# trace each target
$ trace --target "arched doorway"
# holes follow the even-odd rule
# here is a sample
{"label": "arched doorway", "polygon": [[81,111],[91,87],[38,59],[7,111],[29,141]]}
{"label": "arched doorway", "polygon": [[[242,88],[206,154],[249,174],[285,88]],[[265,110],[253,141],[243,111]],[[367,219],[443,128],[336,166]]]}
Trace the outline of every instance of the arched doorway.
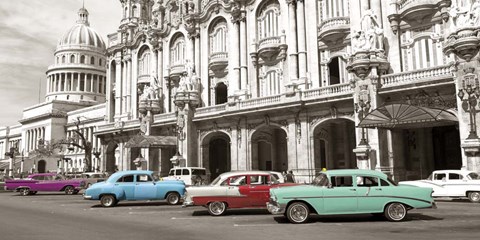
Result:
{"label": "arched doorway", "polygon": [[105,158],[106,160],[105,167],[105,171],[109,173],[112,173],[116,171],[117,170],[115,154],[117,147],[118,149],[118,144],[114,142],[112,142],[108,144]]}
{"label": "arched doorway", "polygon": [[356,168],[356,163],[355,156],[352,150],[356,147],[355,138],[355,126],[353,121],[345,119],[335,119],[326,121],[318,125],[314,130],[314,164],[315,172],[319,172],[322,168],[333,169],[337,169]]}
{"label": "arched doorway", "polygon": [[252,136],[252,143],[251,147],[252,151],[252,164],[251,169],[254,170],[279,171],[279,172],[288,170],[288,157],[287,140],[287,136],[285,131],[279,127],[275,126],[266,126],[257,130]]}
{"label": "arched doorway", "polygon": [[45,173],[46,171],[46,161],[44,160],[39,160],[38,163],[38,173]]}
{"label": "arched doorway", "polygon": [[222,173],[231,171],[231,157],[230,142],[230,138],[226,133],[216,132],[218,133],[213,133],[205,138],[203,141],[203,166],[209,171],[210,175],[210,181],[214,179]]}

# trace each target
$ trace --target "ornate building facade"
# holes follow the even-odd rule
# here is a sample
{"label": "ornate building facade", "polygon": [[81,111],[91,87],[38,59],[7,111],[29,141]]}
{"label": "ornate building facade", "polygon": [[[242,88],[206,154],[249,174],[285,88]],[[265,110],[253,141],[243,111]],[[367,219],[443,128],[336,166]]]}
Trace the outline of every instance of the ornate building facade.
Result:
{"label": "ornate building facade", "polygon": [[[300,181],[308,182],[321,169],[357,168],[381,170],[398,180],[423,178],[436,169],[463,168],[480,172],[480,142],[477,132],[477,107],[479,92],[478,69],[480,2],[475,0],[396,0],[390,1],[370,0],[134,0],[121,0],[123,15],[117,31],[109,36],[106,54],[105,104],[76,111],[80,115],[104,110],[104,119],[94,114],[90,131],[101,150],[100,170],[109,172],[119,169],[149,168],[163,175],[174,165],[206,167],[212,178],[225,171],[256,169],[280,171],[293,170]],[[101,95],[99,81],[87,81],[89,75],[77,77],[75,74],[53,79],[83,79],[90,90]],[[75,97],[82,88],[76,87]],[[55,80],[49,86],[57,86]]]}

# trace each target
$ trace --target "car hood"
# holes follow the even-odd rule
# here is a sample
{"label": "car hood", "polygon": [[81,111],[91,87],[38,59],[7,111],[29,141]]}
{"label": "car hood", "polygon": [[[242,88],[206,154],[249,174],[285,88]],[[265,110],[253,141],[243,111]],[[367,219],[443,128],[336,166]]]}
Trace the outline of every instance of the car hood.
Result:
{"label": "car hood", "polygon": [[311,192],[317,191],[320,189],[326,188],[327,187],[322,187],[311,185],[296,185],[294,186],[287,186],[276,188],[272,188],[271,191],[274,195],[285,197],[295,195],[295,196],[306,195]]}

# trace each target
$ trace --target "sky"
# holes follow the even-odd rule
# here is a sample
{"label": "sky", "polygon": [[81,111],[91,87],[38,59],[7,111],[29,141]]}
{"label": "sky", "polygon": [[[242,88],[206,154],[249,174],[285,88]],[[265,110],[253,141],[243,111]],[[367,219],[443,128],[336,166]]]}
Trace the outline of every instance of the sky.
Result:
{"label": "sky", "polygon": [[[76,23],[78,10],[82,7],[83,0],[0,0],[0,126],[10,126],[17,125],[22,116],[23,109],[30,107],[45,101],[46,81],[46,69],[54,63],[54,53],[58,39]],[[85,7],[89,12],[90,27],[96,30],[103,38],[107,44],[107,34],[116,32],[120,22],[122,13],[120,0],[84,0]]]}

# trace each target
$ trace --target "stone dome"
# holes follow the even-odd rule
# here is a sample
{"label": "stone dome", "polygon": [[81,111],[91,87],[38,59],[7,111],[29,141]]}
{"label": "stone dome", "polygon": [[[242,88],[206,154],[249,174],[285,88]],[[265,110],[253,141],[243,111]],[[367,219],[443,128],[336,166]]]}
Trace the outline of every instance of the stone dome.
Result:
{"label": "stone dome", "polygon": [[102,51],[106,51],[106,46],[101,36],[93,29],[89,26],[88,17],[88,12],[85,8],[81,8],[78,13],[79,18],[74,26],[69,29],[62,37],[59,41],[57,46],[57,50],[61,50],[69,48],[83,48],[87,47]]}

